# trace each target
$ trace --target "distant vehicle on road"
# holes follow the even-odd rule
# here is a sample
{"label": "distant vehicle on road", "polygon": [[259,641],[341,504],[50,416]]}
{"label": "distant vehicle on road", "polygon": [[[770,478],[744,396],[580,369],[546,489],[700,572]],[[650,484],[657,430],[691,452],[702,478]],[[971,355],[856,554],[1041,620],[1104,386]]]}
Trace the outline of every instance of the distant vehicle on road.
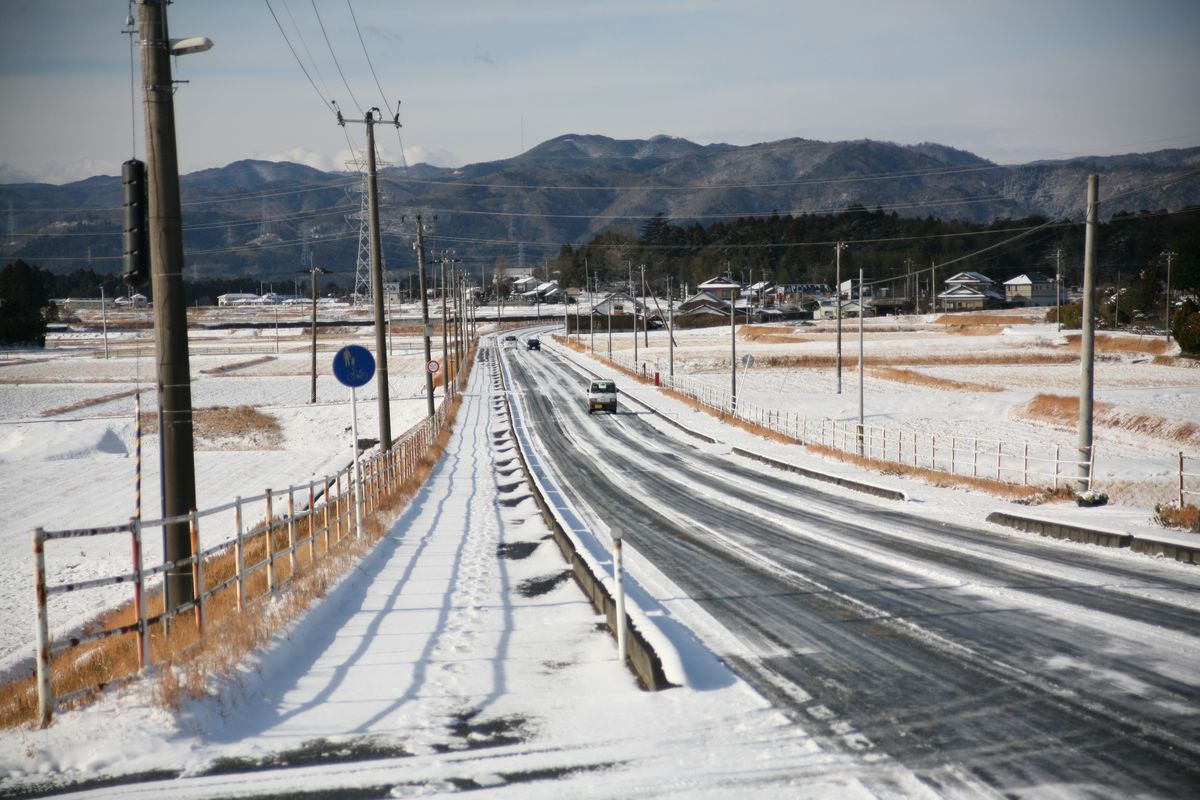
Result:
{"label": "distant vehicle on road", "polygon": [[506,348],[512,348],[516,347],[517,341],[517,337],[514,335],[506,335],[503,340],[503,346]]}
{"label": "distant vehicle on road", "polygon": [[617,397],[618,391],[614,381],[605,379],[590,381],[587,396],[587,405],[589,415],[598,410],[615,413],[617,409]]}
{"label": "distant vehicle on road", "polygon": [[527,350],[540,350],[540,340],[536,338],[530,338],[527,342]]}

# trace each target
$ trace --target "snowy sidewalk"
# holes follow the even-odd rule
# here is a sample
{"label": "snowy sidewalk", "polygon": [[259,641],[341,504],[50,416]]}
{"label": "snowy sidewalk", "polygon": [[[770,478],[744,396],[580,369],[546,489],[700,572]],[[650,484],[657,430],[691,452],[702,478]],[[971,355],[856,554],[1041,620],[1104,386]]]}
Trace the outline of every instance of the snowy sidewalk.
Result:
{"label": "snowy sidewalk", "polygon": [[190,704],[178,718],[149,705],[136,687],[86,710],[64,713],[49,731],[6,731],[0,739],[0,794],[44,779],[64,784],[163,769],[163,780],[86,790],[87,797],[197,797],[304,792],[377,796],[454,794],[466,788],[483,797],[718,797],[869,796],[883,788],[914,796],[924,792],[905,771],[826,751],[731,673],[705,687],[643,692],[616,659],[614,642],[570,578],[529,493],[486,356],[475,371],[446,454],[421,492],[372,552],[318,605],[217,697]]}

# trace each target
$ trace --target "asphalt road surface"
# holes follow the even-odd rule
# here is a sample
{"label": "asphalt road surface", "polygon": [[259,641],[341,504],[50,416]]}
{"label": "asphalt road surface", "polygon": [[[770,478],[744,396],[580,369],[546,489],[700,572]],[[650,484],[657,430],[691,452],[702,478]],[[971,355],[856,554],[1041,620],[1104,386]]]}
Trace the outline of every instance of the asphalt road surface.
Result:
{"label": "asphalt road surface", "polygon": [[920,504],[859,500],[688,439],[623,397],[618,414],[588,414],[584,405],[585,378],[555,353],[505,350],[511,391],[520,394],[532,432],[580,507],[605,520],[622,520],[627,541],[745,644],[752,656],[725,654],[730,667],[832,747],[886,755],[910,768],[933,787],[953,792],[989,789],[1008,796],[1071,795],[1197,797],[1200,788],[1200,571],[1140,556],[943,523],[921,514]]}

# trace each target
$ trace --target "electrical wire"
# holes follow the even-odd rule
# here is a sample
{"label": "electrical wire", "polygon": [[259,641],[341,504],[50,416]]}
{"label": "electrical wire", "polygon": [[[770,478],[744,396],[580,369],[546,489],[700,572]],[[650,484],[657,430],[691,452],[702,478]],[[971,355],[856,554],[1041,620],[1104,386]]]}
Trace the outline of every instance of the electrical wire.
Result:
{"label": "electrical wire", "polygon": [[351,99],[354,103],[360,115],[363,115],[363,108],[356,98],[346,79],[335,53],[322,20],[316,5],[316,0],[311,0],[312,6],[326,43],[341,79]]}
{"label": "electrical wire", "polygon": [[1012,168],[993,164],[984,166],[960,167],[945,167],[926,170],[909,170],[897,172],[824,178],[811,178],[786,181],[741,182],[692,184],[636,184],[599,186],[593,185],[579,185],[571,186],[540,184],[500,184],[477,181],[452,181],[429,179],[395,179],[408,183],[455,187],[543,191],[685,191],[789,187],[794,186],[837,184],[884,180],[896,180],[919,177],[933,177]]}
{"label": "electrical wire", "polygon": [[271,5],[270,0],[264,0],[279,30],[297,63],[314,90],[318,95],[323,103],[332,111],[334,107],[330,101],[324,97],[316,85],[304,64],[298,55]]}
{"label": "electrical wire", "polygon": [[333,94],[324,80],[318,65],[309,48],[299,26],[290,10],[287,0],[281,0],[305,52],[325,92],[326,96],[332,98]]}
{"label": "electrical wire", "polygon": [[[392,106],[383,89],[374,68],[350,0],[346,1],[357,34],[370,70],[384,103],[384,107],[390,110]],[[408,166],[399,126],[395,126],[399,144],[401,163],[406,177],[408,174]]]}

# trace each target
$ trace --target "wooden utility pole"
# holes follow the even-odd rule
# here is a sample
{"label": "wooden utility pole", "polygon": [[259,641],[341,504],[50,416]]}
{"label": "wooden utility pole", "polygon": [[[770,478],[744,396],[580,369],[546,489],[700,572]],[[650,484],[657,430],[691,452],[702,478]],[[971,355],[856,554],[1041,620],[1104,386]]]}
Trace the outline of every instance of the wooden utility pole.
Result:
{"label": "wooden utility pole", "polygon": [[1094,338],[1095,296],[1095,255],[1098,208],[1098,175],[1093,174],[1088,177],[1084,259],[1083,269],[1084,273],[1081,324],[1082,331],[1080,352],[1081,376],[1078,429],[1078,473],[1080,491],[1090,489],[1091,483],[1091,453],[1093,442]]}
{"label": "wooden utility pole", "polygon": [[390,420],[390,408],[386,340],[386,327],[384,311],[384,292],[382,268],[374,130],[378,109],[370,109],[364,118],[367,134],[368,206],[370,234],[370,261],[375,329],[376,357],[376,376],[379,423],[379,447],[381,453],[390,450],[392,443]]}
{"label": "wooden utility pole", "polygon": [[841,253],[847,246],[844,242],[838,241],[835,246],[836,265],[835,269],[836,319],[836,371],[837,393],[842,394],[842,314],[840,268]]}
{"label": "wooden utility pole", "polygon": [[[376,373],[379,425],[379,444],[381,453],[391,449],[392,442],[390,420],[390,405],[387,360],[387,329],[384,310],[384,295],[379,218],[374,126],[383,120],[382,114],[378,108],[370,108],[362,119],[367,131],[367,179],[371,282],[373,298],[373,310],[376,345]],[[337,110],[337,122],[342,126],[355,120],[346,120]],[[391,122],[396,128],[400,127],[398,110]]]}
{"label": "wooden utility pole", "polygon": [[429,371],[428,366],[431,360],[431,331],[429,317],[428,295],[426,289],[426,271],[423,223],[421,215],[416,216],[416,232],[418,259],[419,283],[419,290],[421,297],[423,328],[423,336],[425,363],[425,378],[428,416],[433,418],[435,411],[433,392],[433,374]]}
{"label": "wooden utility pole", "polygon": [[[164,0],[145,0],[138,4],[145,125],[146,129],[149,239],[157,372],[157,396],[160,412],[160,442],[164,518],[190,514],[196,507],[193,426],[190,383],[181,210],[173,104],[174,87],[170,63],[171,51]],[[165,575],[165,607],[171,611],[194,597],[191,566],[172,566]],[[192,548],[187,520],[166,524],[163,531],[165,561],[177,562],[191,558]]]}
{"label": "wooden utility pole", "polygon": [[319,267],[310,265],[308,271],[311,277],[311,388],[310,403],[315,404],[317,399],[317,274],[327,274],[327,271]]}

